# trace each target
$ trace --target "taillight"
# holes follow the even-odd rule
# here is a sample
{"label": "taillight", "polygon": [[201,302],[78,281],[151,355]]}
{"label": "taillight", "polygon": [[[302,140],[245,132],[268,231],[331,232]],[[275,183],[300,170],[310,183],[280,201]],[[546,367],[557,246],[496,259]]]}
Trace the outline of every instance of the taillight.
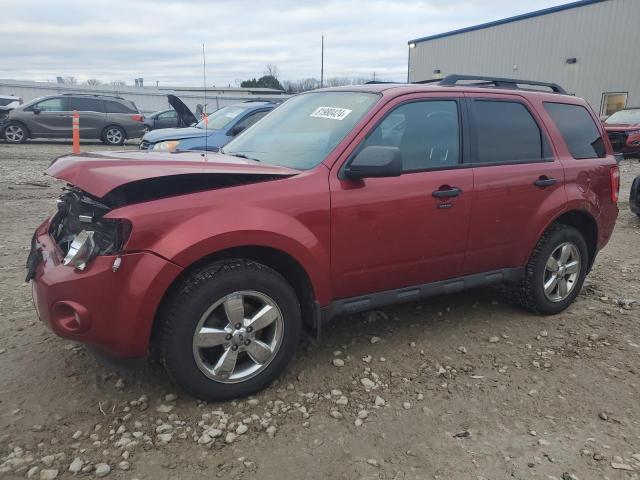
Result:
{"label": "taillight", "polygon": [[611,197],[611,201],[614,203],[618,202],[619,197],[620,181],[620,174],[618,166],[614,166],[610,168]]}
{"label": "taillight", "polygon": [[144,116],[142,115],[132,115],[131,118],[132,120],[140,122],[144,121]]}

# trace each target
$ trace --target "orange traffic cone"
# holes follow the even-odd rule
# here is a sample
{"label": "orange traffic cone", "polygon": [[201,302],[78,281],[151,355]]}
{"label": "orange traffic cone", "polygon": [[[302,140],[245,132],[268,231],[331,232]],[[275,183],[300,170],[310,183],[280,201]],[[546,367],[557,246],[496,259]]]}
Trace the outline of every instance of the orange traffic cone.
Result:
{"label": "orange traffic cone", "polygon": [[79,115],[78,111],[73,111],[72,123],[73,147],[73,153],[76,154],[80,153],[80,143],[79,120]]}

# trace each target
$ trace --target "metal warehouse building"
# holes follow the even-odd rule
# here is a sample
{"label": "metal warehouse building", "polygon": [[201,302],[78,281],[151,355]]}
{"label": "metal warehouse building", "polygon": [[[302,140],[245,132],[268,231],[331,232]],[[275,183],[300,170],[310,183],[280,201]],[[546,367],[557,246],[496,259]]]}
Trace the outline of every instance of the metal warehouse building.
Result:
{"label": "metal warehouse building", "polygon": [[640,106],[640,0],[584,0],[458,30],[409,41],[408,78],[410,82],[442,77],[453,73],[515,78],[559,83],[568,91],[586,99],[600,115],[606,115],[625,107]]}

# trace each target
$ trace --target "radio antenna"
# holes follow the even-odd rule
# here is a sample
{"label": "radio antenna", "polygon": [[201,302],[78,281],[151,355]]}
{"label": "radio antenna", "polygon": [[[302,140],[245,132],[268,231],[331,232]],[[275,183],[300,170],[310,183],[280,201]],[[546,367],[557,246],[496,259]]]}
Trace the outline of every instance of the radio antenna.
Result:
{"label": "radio antenna", "polygon": [[204,98],[203,116],[203,120],[205,124],[205,158],[207,157],[208,149],[208,128],[207,105],[207,92],[206,69],[205,45],[203,42],[202,47],[203,69]]}

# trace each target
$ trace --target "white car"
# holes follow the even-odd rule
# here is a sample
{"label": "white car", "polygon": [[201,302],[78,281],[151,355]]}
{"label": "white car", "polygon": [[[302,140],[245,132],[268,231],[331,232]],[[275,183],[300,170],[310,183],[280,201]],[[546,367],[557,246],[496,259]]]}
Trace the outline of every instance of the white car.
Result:
{"label": "white car", "polygon": [[15,108],[23,103],[22,98],[12,95],[0,95],[0,111],[7,111]]}

